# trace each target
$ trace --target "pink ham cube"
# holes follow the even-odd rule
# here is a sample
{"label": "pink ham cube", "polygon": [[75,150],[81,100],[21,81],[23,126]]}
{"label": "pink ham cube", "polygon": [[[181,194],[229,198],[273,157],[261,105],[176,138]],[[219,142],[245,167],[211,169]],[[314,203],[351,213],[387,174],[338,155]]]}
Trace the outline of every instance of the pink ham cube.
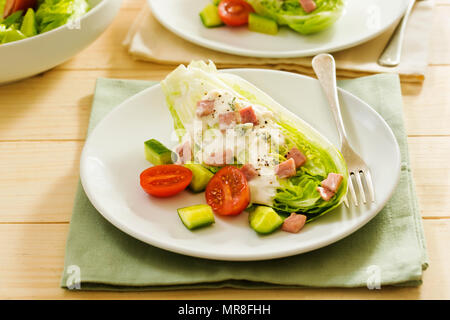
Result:
{"label": "pink ham cube", "polygon": [[295,163],[294,159],[291,158],[275,166],[275,171],[276,175],[280,178],[287,178],[295,175],[296,174],[296,170]]}
{"label": "pink ham cube", "polygon": [[288,232],[293,233],[297,233],[302,229],[306,222],[307,217],[306,216],[301,214],[292,213],[289,217],[285,219],[281,227],[282,230]]}
{"label": "pink ham cube", "polygon": [[176,148],[176,153],[177,153],[179,157],[177,163],[179,163],[183,164],[191,160],[192,156],[191,147],[190,141],[186,141],[180,145]]}
{"label": "pink ham cube", "polygon": [[316,187],[317,191],[319,192],[321,197],[324,201],[328,201],[333,197],[335,193],[325,188],[321,187]]}
{"label": "pink ham cube", "polygon": [[234,160],[234,154],[232,150],[231,149],[227,149],[220,152],[213,152],[203,160],[206,165],[215,166],[223,166],[227,164],[232,164]]}
{"label": "pink ham cube", "polygon": [[326,179],[321,182],[321,186],[334,193],[336,193],[341,183],[342,183],[343,177],[341,174],[331,173],[329,173]]}
{"label": "pink ham cube", "polygon": [[254,125],[258,125],[259,122],[253,109],[250,105],[249,107],[244,108],[239,111],[241,118],[241,122],[244,123],[251,123]]}
{"label": "pink ham cube", "polygon": [[206,116],[214,112],[214,100],[201,100],[197,102],[197,106],[196,113],[198,117],[201,117]]}
{"label": "pink ham cube", "polygon": [[247,181],[249,181],[255,177],[258,176],[258,172],[257,171],[254,167],[253,165],[248,163],[241,167],[241,171],[244,175],[246,177]]}
{"label": "pink ham cube", "polygon": [[293,147],[287,154],[286,158],[289,159],[291,158],[294,159],[296,168],[300,167],[301,166],[305,163],[307,158],[306,157],[300,150],[295,147]]}
{"label": "pink ham cube", "polygon": [[237,113],[232,111],[228,112],[227,112],[219,114],[219,129],[222,131],[234,126],[238,121]]}
{"label": "pink ham cube", "polygon": [[311,0],[299,0],[300,4],[306,13],[309,13],[315,10],[316,9],[316,5],[315,1]]}

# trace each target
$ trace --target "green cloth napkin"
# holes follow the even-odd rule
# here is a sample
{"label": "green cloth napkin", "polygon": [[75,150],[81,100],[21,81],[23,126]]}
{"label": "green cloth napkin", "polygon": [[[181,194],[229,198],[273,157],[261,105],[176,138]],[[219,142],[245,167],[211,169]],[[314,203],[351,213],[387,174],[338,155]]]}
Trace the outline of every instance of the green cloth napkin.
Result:
{"label": "green cloth napkin", "polygon": [[[393,130],[400,146],[402,157],[401,178],[396,192],[383,210],[365,226],[351,235],[331,245],[311,252],[276,260],[247,262],[228,262],[203,259],[186,256],[159,249],[135,239],[119,230],[102,217],[91,204],[80,185],[77,192],[66,247],[65,265],[61,283],[64,288],[80,288],[84,290],[165,290],[195,288],[216,288],[225,287],[246,288],[329,287],[364,287],[370,284],[376,286],[376,276],[381,280],[380,286],[389,285],[414,286],[421,284],[422,273],[428,266],[423,230],[413,182],[410,170],[406,136],[403,121],[401,92],[398,75],[380,74],[357,79],[340,81],[338,85],[364,100],[381,114]],[[92,108],[89,131],[113,108],[132,95],[151,86],[156,82],[107,79],[98,79]]]}

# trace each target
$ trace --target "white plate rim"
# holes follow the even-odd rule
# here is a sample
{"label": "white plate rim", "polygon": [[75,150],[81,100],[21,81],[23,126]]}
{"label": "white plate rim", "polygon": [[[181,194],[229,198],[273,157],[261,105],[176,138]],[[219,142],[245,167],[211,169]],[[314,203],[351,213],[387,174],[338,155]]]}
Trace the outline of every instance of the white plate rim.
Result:
{"label": "white plate rim", "polygon": [[[399,146],[395,135],[390,127],[377,111],[361,99],[344,89],[338,88],[340,94],[345,94],[356,100],[362,104],[380,120],[386,128],[390,136],[395,143],[395,157],[398,161],[396,167],[396,175],[393,179],[394,182],[388,196],[381,202],[377,202],[378,207],[372,214],[368,215],[352,228],[349,228],[342,232],[338,233],[333,237],[307,246],[300,249],[296,248],[286,249],[277,253],[271,252],[248,257],[248,255],[236,253],[231,254],[212,252],[205,253],[204,251],[187,248],[180,248],[169,243],[150,237],[143,233],[137,232],[108,213],[102,204],[95,198],[94,193],[90,188],[88,183],[89,179],[85,165],[86,161],[86,147],[98,128],[117,112],[126,107],[133,100],[152,91],[160,90],[160,84],[158,83],[128,98],[121,103],[107,114],[95,127],[87,138],[81,154],[80,163],[80,177],[81,183],[86,195],[91,203],[95,208],[103,217],[120,230],[141,241],[156,247],[172,252],[194,257],[223,261],[255,261],[268,260],[287,257],[308,252],[322,248],[334,243],[350,235],[358,230],[365,225],[371,220],[381,211],[392,196],[397,186],[400,179],[401,169],[401,155]],[[279,73],[310,80],[319,81],[311,77],[290,72],[277,70],[248,68],[234,68],[232,69],[222,69],[218,72],[230,72],[238,75],[247,71],[266,73]]]}
{"label": "white plate rim", "polygon": [[340,45],[328,47],[326,46],[317,49],[303,50],[297,50],[281,52],[275,51],[263,51],[244,49],[237,47],[230,47],[225,45],[221,45],[217,42],[206,39],[200,36],[190,35],[189,33],[185,33],[175,28],[164,19],[155,8],[153,2],[156,0],[147,0],[147,2],[153,15],[158,21],[162,25],[171,32],[180,37],[190,42],[209,49],[230,54],[249,57],[266,58],[292,58],[307,57],[326,52],[331,53],[347,49],[369,41],[380,35],[397,22],[404,14],[408,5],[408,1],[403,0],[403,9],[390,21],[386,25],[370,35],[351,42]]}

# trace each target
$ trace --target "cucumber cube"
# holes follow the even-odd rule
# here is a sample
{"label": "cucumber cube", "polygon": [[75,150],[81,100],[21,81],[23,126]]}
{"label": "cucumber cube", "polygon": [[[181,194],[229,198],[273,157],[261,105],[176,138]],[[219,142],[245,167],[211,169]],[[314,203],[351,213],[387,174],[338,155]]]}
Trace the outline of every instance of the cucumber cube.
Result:
{"label": "cucumber cube", "polygon": [[160,142],[154,139],[149,140],[144,142],[145,154],[147,160],[154,165],[169,164],[173,163],[172,160],[172,151],[167,148]]}
{"label": "cucumber cube", "polygon": [[264,234],[268,234],[274,231],[279,228],[283,224],[283,220],[272,208],[264,206],[258,206],[254,211],[250,212],[249,216],[249,220],[251,228],[255,230],[257,233]]}
{"label": "cucumber cube", "polygon": [[214,174],[204,167],[202,165],[193,163],[186,163],[184,166],[192,171],[193,175],[192,180],[189,186],[189,187],[192,191],[197,193],[200,192],[204,191],[207,185],[210,180],[214,175]]}
{"label": "cucumber cube", "polygon": [[250,13],[248,22],[248,26],[249,30],[266,34],[272,35],[276,35],[278,32],[278,24],[273,20],[259,15],[254,13]]}
{"label": "cucumber cube", "polygon": [[209,3],[200,13],[200,17],[202,22],[204,26],[208,28],[217,27],[223,25],[223,23],[218,13],[218,9],[217,6],[212,3]]}
{"label": "cucumber cube", "polygon": [[212,209],[209,205],[203,204],[201,205],[196,205],[188,207],[177,209],[178,214],[181,220],[186,227],[190,230],[198,228],[207,226],[212,224],[215,222],[214,215]]}

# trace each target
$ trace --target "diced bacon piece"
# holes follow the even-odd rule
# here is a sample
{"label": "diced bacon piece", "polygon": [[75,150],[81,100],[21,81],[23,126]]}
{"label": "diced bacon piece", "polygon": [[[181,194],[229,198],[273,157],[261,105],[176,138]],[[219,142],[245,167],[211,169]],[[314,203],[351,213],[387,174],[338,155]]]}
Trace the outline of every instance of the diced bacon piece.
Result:
{"label": "diced bacon piece", "polygon": [[305,163],[307,158],[306,157],[300,150],[295,147],[293,147],[287,154],[286,158],[289,159],[291,158],[294,159],[296,168],[300,167],[301,166]]}
{"label": "diced bacon piece", "polygon": [[244,123],[251,123],[254,125],[258,125],[259,123],[256,114],[251,106],[249,106],[239,111],[241,118],[241,122]]}
{"label": "diced bacon piece", "polygon": [[219,114],[219,129],[222,131],[234,126],[238,122],[237,113],[233,111],[229,111],[231,112],[227,112]]}
{"label": "diced bacon piece", "polygon": [[319,192],[321,197],[324,201],[328,201],[333,197],[335,193],[325,188],[321,187],[317,187],[317,191]]}
{"label": "diced bacon piece", "polygon": [[247,181],[249,181],[255,177],[258,176],[258,172],[257,171],[254,167],[253,165],[248,163],[241,167],[241,170],[245,177],[246,177]]}
{"label": "diced bacon piece", "polygon": [[275,166],[275,170],[276,176],[277,174],[279,178],[287,178],[295,175],[296,174],[296,170],[295,163],[294,159],[291,158]]}
{"label": "diced bacon piece", "polygon": [[221,152],[212,152],[209,156],[205,157],[204,162],[206,165],[215,166],[223,166],[227,164],[232,164],[234,160],[234,154],[232,150],[231,149],[227,149]]}
{"label": "diced bacon piece", "polygon": [[307,218],[306,216],[301,214],[292,213],[289,217],[285,219],[281,227],[282,230],[288,232],[293,233],[297,233],[302,229],[305,224]]}
{"label": "diced bacon piece", "polygon": [[300,4],[306,13],[309,13],[315,10],[316,8],[316,4],[314,0],[299,0]]}
{"label": "diced bacon piece", "polygon": [[189,161],[191,161],[192,157],[191,146],[190,141],[187,140],[176,148],[176,153],[177,153],[179,157],[177,163],[179,163],[183,164]]}
{"label": "diced bacon piece", "polygon": [[329,173],[326,179],[321,182],[321,186],[334,193],[336,193],[343,179],[343,176],[340,174],[333,173]]}
{"label": "diced bacon piece", "polygon": [[214,100],[201,100],[197,102],[197,108],[196,113],[198,117],[202,117],[210,114],[213,113],[214,107]]}

